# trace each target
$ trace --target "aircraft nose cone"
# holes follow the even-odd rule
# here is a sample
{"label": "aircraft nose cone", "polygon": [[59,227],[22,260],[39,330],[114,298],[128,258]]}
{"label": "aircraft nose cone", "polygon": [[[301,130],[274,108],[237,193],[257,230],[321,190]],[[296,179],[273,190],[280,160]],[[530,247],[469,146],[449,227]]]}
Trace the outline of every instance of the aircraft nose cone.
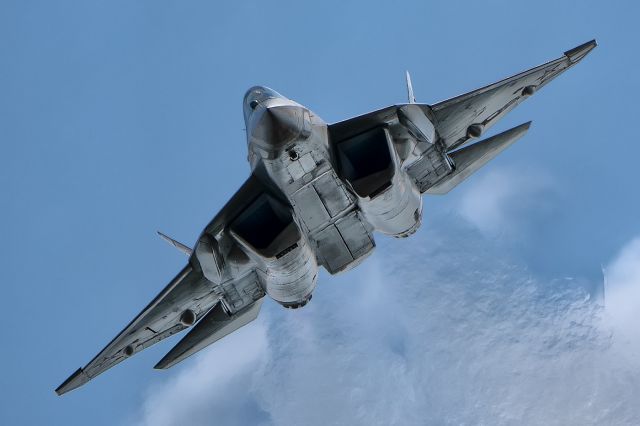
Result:
{"label": "aircraft nose cone", "polygon": [[251,133],[253,141],[263,147],[272,149],[277,148],[291,141],[298,139],[305,139],[310,135],[311,129],[311,125],[308,111],[302,107],[293,105],[279,105],[265,108],[260,114]]}

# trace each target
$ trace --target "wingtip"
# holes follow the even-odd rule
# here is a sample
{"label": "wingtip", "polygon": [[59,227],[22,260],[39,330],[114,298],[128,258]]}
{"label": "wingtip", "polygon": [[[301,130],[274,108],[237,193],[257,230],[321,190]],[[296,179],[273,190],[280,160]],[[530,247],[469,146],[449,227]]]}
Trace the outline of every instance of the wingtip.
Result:
{"label": "wingtip", "polygon": [[578,62],[594,49],[597,45],[596,38],[589,41],[573,48],[563,53],[567,56],[572,63]]}
{"label": "wingtip", "polygon": [[86,374],[82,368],[79,368],[62,383],[59,387],[55,389],[55,393],[60,396],[85,384],[90,380],[90,377]]}

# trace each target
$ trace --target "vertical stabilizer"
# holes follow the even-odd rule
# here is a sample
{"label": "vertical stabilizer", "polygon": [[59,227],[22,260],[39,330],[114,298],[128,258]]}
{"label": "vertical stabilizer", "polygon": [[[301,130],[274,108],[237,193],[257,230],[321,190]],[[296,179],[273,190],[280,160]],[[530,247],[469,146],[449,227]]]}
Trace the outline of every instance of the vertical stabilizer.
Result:
{"label": "vertical stabilizer", "polygon": [[159,231],[157,231],[158,235],[164,240],[168,243],[172,245],[181,252],[189,256],[192,254],[193,250],[189,247],[168,236],[163,233]]}
{"label": "vertical stabilizer", "polygon": [[414,95],[411,78],[409,71],[407,69],[406,74],[406,80],[408,99],[408,103],[412,103],[410,104],[416,103],[416,99]]}

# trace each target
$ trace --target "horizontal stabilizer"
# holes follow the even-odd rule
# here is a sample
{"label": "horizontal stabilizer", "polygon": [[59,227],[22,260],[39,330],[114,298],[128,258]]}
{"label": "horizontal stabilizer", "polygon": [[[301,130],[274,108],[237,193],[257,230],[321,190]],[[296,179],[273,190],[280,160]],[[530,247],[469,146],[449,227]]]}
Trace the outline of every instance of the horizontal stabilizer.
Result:
{"label": "horizontal stabilizer", "polygon": [[185,337],[158,362],[154,368],[159,369],[167,369],[245,325],[257,318],[262,303],[261,299],[230,316],[225,313],[220,302],[199,322],[195,326]]}
{"label": "horizontal stabilizer", "polygon": [[429,194],[446,194],[452,189],[525,134],[529,129],[531,121],[523,124],[487,139],[458,150],[449,154],[455,165],[455,170],[425,192]]}

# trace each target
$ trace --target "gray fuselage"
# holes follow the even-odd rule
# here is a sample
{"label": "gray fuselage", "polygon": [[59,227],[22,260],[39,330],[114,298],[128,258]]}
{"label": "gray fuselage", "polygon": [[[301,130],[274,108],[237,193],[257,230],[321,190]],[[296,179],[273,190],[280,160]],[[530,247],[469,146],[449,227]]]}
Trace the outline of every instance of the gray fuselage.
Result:
{"label": "gray fuselage", "polygon": [[[303,306],[310,298],[317,281],[318,265],[323,265],[330,273],[337,273],[351,268],[360,263],[376,246],[371,232],[375,230],[390,235],[403,237],[415,232],[421,223],[422,201],[419,190],[401,167],[401,161],[394,147],[388,130],[383,128],[375,129],[380,135],[368,135],[360,142],[357,136],[351,138],[338,149],[332,144],[326,123],[311,111],[267,88],[257,86],[249,90],[244,99],[244,113],[247,131],[248,157],[254,175],[273,193],[263,202],[279,220],[264,226],[277,226],[280,232],[274,232],[269,242],[252,243],[231,228],[232,234],[256,265],[256,271],[267,294],[286,307]],[[351,165],[350,152],[356,151],[360,162],[368,160],[360,151],[370,149],[362,144],[378,137],[377,147],[371,147],[380,158],[371,158],[370,164]]]}

